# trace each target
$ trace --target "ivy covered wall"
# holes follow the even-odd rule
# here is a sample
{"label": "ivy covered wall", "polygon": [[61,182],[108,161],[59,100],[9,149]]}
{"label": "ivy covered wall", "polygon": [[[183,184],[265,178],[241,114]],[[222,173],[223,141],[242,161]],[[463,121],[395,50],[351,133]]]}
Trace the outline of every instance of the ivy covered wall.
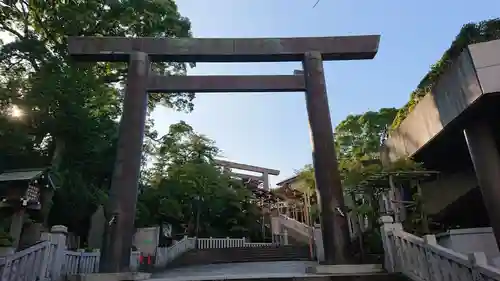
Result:
{"label": "ivy covered wall", "polygon": [[496,18],[475,23],[469,23],[463,26],[448,50],[447,49],[439,61],[432,65],[430,70],[424,77],[415,90],[411,93],[409,101],[401,108],[399,110],[392,124],[391,129],[396,129],[423,97],[431,91],[436,83],[444,72],[449,69],[453,62],[462,52],[468,45],[478,43],[499,39],[500,39],[500,18]]}

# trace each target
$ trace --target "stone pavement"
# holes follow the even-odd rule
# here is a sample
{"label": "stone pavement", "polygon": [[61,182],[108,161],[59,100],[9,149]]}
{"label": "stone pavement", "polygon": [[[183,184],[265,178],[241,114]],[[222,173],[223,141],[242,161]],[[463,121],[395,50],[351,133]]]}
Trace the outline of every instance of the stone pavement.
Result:
{"label": "stone pavement", "polygon": [[172,269],[165,272],[153,274],[152,280],[158,281],[162,280],[175,281],[221,280],[230,279],[245,279],[268,278],[282,278],[305,277],[319,277],[323,275],[305,273],[307,268],[313,266],[318,266],[317,262],[307,261],[278,261],[274,262],[258,262],[236,263],[218,264],[191,266]]}

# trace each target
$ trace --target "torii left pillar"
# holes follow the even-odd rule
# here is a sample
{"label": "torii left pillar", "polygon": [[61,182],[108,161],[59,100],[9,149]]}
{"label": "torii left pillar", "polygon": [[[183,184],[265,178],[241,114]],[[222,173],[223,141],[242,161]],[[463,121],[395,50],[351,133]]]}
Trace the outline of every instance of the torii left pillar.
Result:
{"label": "torii left pillar", "polygon": [[117,153],[111,184],[108,206],[107,210],[108,226],[104,237],[100,268],[100,272],[123,272],[128,270],[134,231],[134,226],[140,169],[141,158],[148,101],[148,95],[147,90],[150,67],[148,56],[145,52],[132,52],[130,57],[122,117],[120,124]]}

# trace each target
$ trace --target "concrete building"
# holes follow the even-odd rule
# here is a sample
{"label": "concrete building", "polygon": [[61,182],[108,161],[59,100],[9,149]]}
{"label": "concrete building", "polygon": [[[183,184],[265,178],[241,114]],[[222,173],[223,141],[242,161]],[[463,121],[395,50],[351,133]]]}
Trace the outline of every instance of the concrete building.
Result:
{"label": "concrete building", "polygon": [[500,158],[498,146],[500,139],[500,111],[500,98],[498,94],[500,90],[500,39],[487,42],[469,45],[454,61],[451,67],[442,74],[430,93],[421,99],[397,129],[391,132],[382,147],[381,157],[383,162],[387,163],[403,157],[412,157],[418,162],[423,162],[426,168],[442,172],[437,180],[422,184],[426,212],[439,222],[445,224],[450,228],[475,228],[491,226],[498,245],[500,240]]}

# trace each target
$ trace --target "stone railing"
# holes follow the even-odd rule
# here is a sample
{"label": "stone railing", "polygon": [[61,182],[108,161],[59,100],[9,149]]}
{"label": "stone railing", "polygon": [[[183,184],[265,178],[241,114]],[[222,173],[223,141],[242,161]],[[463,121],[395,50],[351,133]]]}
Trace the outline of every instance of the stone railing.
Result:
{"label": "stone railing", "polygon": [[63,269],[63,274],[70,275],[74,274],[87,273],[91,273],[98,272],[99,268],[100,252],[86,252],[81,250],[79,251],[65,251],[65,257]]}
{"label": "stone railing", "polygon": [[475,253],[468,255],[462,254],[443,247],[437,244],[436,239],[434,235],[426,235],[422,238],[406,232],[402,228],[401,223],[394,223],[392,217],[385,216],[380,219],[381,225],[381,233],[385,254],[384,266],[387,271],[401,273],[405,275],[413,281],[459,281],[463,280],[472,281],[487,281],[500,280],[500,270],[489,265],[484,253]]}
{"label": "stone railing", "polygon": [[312,232],[312,227],[309,226],[305,224],[287,216],[280,214],[279,219],[280,217],[280,222],[284,227],[292,229],[297,232],[307,237],[310,237]]}
{"label": "stone railing", "polygon": [[181,255],[186,252],[195,248],[195,239],[186,236],[169,247],[163,247],[157,248],[156,257],[155,267],[160,267],[160,268],[165,266],[173,260]]}
{"label": "stone railing", "polygon": [[[99,252],[72,251],[68,251],[66,246],[67,230],[66,226],[57,225],[52,227],[51,233],[45,233],[44,241],[23,250],[0,258],[0,280],[27,280],[56,281],[71,275],[85,273],[93,273],[99,271]],[[138,252],[131,252],[130,269],[135,272],[138,268]]]}
{"label": "stone railing", "polygon": [[[55,249],[55,245],[48,241],[43,241],[43,242],[36,244],[31,247],[4,257],[0,257],[0,280],[50,280],[51,277],[58,268],[54,268],[54,261],[52,253]],[[55,273],[60,275],[60,267],[58,272]]]}

